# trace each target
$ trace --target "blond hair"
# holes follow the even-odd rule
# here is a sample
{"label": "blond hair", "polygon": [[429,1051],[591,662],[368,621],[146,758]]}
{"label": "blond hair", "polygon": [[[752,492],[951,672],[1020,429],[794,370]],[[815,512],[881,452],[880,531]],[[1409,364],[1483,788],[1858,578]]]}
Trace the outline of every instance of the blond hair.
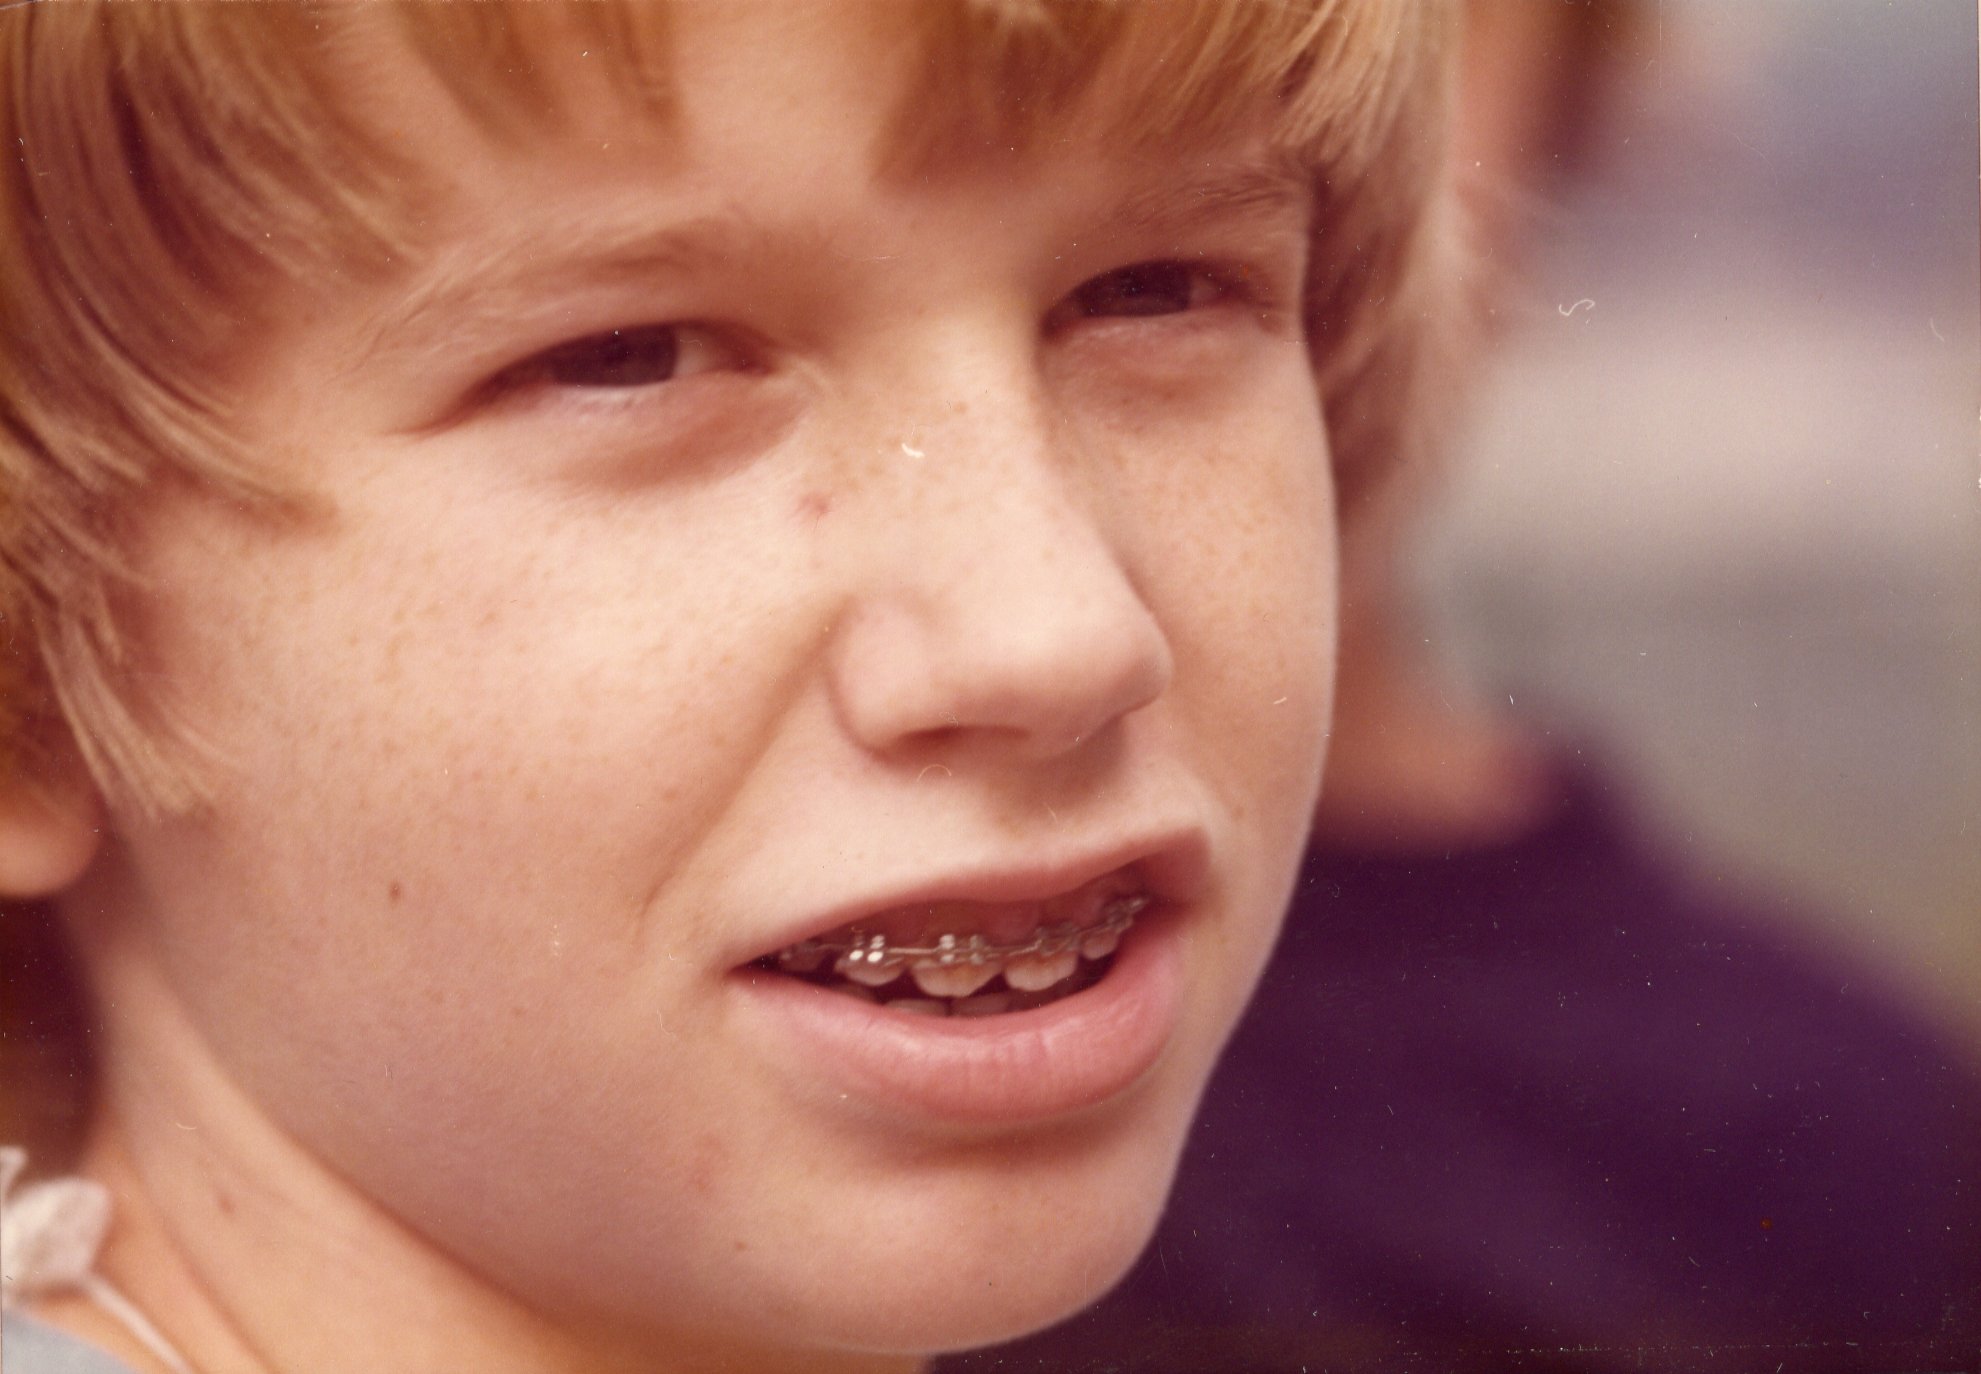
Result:
{"label": "blond hair", "polygon": [[[369,7],[31,5],[0,13],[0,236],[11,248],[0,260],[0,762],[31,763],[45,707],[65,720],[95,780],[113,800],[169,812],[198,801],[197,741],[140,684],[143,652],[130,530],[141,493],[161,482],[190,482],[250,503],[281,503],[238,452],[219,379],[265,323],[257,304],[303,273],[364,273],[405,250],[407,165],[366,133],[350,111],[351,26],[381,20]],[[1187,6],[1072,0],[962,0],[914,9],[928,74],[900,119],[899,156],[916,158],[990,139],[1023,145],[1108,80],[1121,136],[1154,142],[1269,113],[1280,143],[1311,169],[1318,203],[1307,321],[1345,505],[1416,443],[1450,245],[1441,158],[1451,7],[1428,0],[1218,0]],[[667,9],[607,4],[393,6],[389,20],[470,112],[504,137],[561,118],[564,47],[598,54],[639,119],[670,118]]]}

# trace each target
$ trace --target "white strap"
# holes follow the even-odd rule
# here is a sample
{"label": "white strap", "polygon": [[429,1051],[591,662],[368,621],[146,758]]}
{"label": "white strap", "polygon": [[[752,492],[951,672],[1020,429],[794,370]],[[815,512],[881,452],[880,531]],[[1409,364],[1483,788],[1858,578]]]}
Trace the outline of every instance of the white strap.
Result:
{"label": "white strap", "polygon": [[193,1374],[192,1369],[179,1352],[145,1316],[106,1280],[93,1274],[85,1277],[79,1289],[101,1309],[123,1325],[125,1329],[173,1374]]}
{"label": "white strap", "polygon": [[110,1222],[110,1198],[101,1184],[78,1178],[59,1179],[34,1184],[15,1194],[12,1186],[25,1164],[25,1152],[15,1147],[0,1150],[0,1305],[10,1306],[43,1293],[78,1287],[90,1271]]}
{"label": "white strap", "polygon": [[39,1296],[66,1291],[77,1291],[114,1319],[174,1374],[193,1374],[184,1358],[143,1314],[107,1281],[93,1272],[95,1259],[110,1225],[111,1201],[107,1189],[90,1179],[64,1178],[35,1183],[14,1196],[13,1184],[26,1165],[26,1153],[17,1147],[0,1147],[0,1309],[13,1307]]}

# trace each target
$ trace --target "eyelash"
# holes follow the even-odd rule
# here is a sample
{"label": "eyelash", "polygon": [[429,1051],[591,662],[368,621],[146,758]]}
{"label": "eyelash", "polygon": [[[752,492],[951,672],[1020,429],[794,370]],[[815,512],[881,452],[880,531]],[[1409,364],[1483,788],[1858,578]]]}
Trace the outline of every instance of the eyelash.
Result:
{"label": "eyelash", "polygon": [[[1160,259],[1130,264],[1098,275],[1082,283],[1048,314],[1048,324],[1069,325],[1083,319],[1123,319],[1154,318],[1191,313],[1219,304],[1236,301],[1257,306],[1265,303],[1254,273],[1249,267],[1184,259]],[[1180,289],[1184,298],[1177,308],[1102,310],[1094,307],[1107,298],[1110,289],[1120,293],[1112,298],[1118,304],[1153,300],[1159,307],[1175,297],[1169,294]]]}
{"label": "eyelash", "polygon": [[[567,391],[628,392],[680,379],[683,353],[687,353],[695,365],[684,375],[693,376],[729,361],[745,367],[743,352],[709,327],[686,323],[636,325],[585,336],[556,345],[501,371],[484,386],[491,398],[539,388]],[[644,367],[667,375],[646,377],[638,375]],[[576,375],[590,369],[594,380],[578,380]],[[613,374],[635,373],[630,380],[612,380]]]}
{"label": "eyelash", "polygon": [[[484,400],[495,401],[537,390],[587,394],[587,402],[611,404],[649,388],[714,370],[750,370],[749,352],[713,328],[688,322],[629,326],[562,342],[499,372],[481,387]],[[1268,277],[1247,265],[1183,259],[1153,259],[1112,269],[1084,281],[1046,313],[1046,329],[1057,332],[1086,322],[1173,318],[1231,303],[1263,313],[1276,307],[1278,295]],[[696,364],[684,375],[681,370],[682,352],[687,351]],[[598,380],[632,372],[631,380]],[[642,366],[664,375],[640,376]],[[1153,302],[1154,309],[1135,308]]]}

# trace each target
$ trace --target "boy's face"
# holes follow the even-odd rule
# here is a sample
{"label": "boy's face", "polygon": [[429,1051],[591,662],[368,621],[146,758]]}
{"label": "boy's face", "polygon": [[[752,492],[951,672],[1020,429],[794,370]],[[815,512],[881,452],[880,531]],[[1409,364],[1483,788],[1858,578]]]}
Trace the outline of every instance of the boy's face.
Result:
{"label": "boy's face", "polygon": [[[717,6],[676,23],[679,128],[658,135],[600,96],[593,117],[507,145],[475,130],[409,56],[380,56],[373,109],[434,167],[430,256],[380,287],[327,282],[268,345],[240,409],[272,474],[321,492],[327,511],[283,526],[194,496],[163,503],[149,529],[150,637],[167,699],[226,759],[211,812],[160,826],[129,818],[92,900],[127,907],[208,1052],[284,1131],[423,1235],[538,1306],[636,1328],[750,1332],[759,1341],[921,1350],[1010,1336],[1088,1301],[1134,1256],[1160,1204],[1196,1097],[1272,940],[1317,784],[1331,673],[1332,520],[1325,439],[1298,321],[1307,203],[1258,143],[1226,142],[1149,159],[1095,146],[1072,123],[1040,153],[891,176],[878,168],[906,39],[816,8]],[[955,899],[946,929],[1011,941],[1108,873],[1156,898],[1098,983],[1034,1009],[952,1019],[884,1007],[756,965],[795,941],[853,924],[912,926],[898,908]]]}

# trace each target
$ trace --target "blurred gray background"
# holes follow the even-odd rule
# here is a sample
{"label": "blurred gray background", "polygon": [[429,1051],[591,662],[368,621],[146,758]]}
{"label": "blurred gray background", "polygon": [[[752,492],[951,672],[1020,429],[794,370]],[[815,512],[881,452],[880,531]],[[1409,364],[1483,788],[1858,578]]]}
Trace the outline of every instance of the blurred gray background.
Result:
{"label": "blurred gray background", "polygon": [[1809,913],[1809,932],[1981,1043],[1981,226],[1977,221],[1977,12],[1974,0],[1655,0],[1630,71],[1614,89],[1592,168],[1540,221],[1509,329],[1411,565],[1433,644],[1472,689],[1597,741],[1634,774],[1653,822],[1728,882],[1789,890]]}

